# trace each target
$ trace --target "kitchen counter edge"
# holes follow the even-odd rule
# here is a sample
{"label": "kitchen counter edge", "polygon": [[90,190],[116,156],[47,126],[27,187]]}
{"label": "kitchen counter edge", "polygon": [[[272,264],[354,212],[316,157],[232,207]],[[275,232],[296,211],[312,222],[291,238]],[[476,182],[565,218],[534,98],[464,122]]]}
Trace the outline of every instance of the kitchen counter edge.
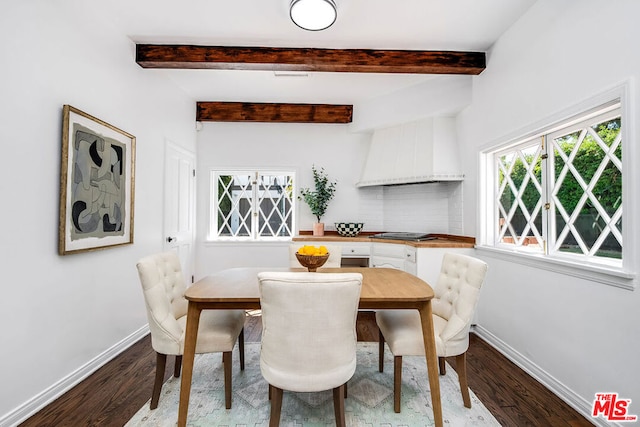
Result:
{"label": "kitchen counter edge", "polygon": [[419,241],[383,239],[373,238],[364,236],[348,237],[344,237],[337,235],[314,236],[308,235],[301,235],[291,238],[295,242],[342,242],[346,243],[351,242],[370,242],[379,243],[402,244],[420,248],[473,248],[475,245],[475,238],[464,236],[441,234],[433,234],[431,236],[438,237],[433,240]]}

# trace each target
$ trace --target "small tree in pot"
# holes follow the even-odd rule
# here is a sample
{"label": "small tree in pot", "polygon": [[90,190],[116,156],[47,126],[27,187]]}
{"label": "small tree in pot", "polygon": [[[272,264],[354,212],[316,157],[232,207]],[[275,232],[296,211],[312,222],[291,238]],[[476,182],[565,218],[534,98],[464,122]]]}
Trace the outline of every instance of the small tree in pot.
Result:
{"label": "small tree in pot", "polygon": [[308,188],[301,188],[299,199],[303,199],[308,205],[311,211],[317,217],[317,222],[313,228],[313,235],[324,235],[324,224],[320,222],[322,217],[325,213],[329,202],[334,196],[336,185],[336,181],[330,181],[323,167],[319,171],[313,164],[312,170],[315,186],[315,192]]}

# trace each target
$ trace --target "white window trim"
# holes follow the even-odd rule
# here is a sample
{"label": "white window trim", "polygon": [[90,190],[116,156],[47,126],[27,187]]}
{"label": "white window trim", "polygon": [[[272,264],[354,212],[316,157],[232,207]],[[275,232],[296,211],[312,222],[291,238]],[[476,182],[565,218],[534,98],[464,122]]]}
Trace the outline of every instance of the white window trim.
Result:
{"label": "white window trim", "polygon": [[[633,237],[639,234],[640,188],[639,182],[640,154],[636,131],[636,120],[635,103],[632,97],[634,81],[630,79],[604,92],[557,113],[498,140],[482,146],[479,151],[478,207],[479,211],[477,228],[478,234],[476,249],[490,256],[554,272],[601,283],[629,290],[635,290],[637,284],[640,253],[640,243]],[[561,123],[571,118],[611,102],[619,98],[622,114],[623,150],[623,196],[625,211],[623,233],[624,248],[622,266],[608,264],[606,260],[586,264],[569,256],[565,257],[559,256],[549,257],[543,254],[528,252],[524,249],[516,249],[511,245],[495,245],[493,241],[494,234],[490,218],[495,218],[492,194],[488,194],[493,187],[493,154],[497,150],[505,149],[523,140],[537,137],[550,132]]]}
{"label": "white window trim", "polygon": [[[284,242],[290,242],[297,231],[297,196],[297,179],[298,173],[297,169],[282,167],[278,168],[268,167],[226,167],[209,167],[208,190],[208,211],[206,228],[207,230],[205,242],[206,246],[212,246],[220,244],[227,245],[231,243],[252,245],[259,244],[268,244]],[[274,236],[253,238],[252,236],[239,236],[235,237],[217,236],[215,229],[217,209],[214,205],[216,202],[216,188],[213,183],[216,174],[227,173],[234,173],[240,172],[247,173],[253,173],[258,172],[262,174],[285,174],[292,173],[294,177],[292,205],[292,236],[283,236],[285,237]]]}

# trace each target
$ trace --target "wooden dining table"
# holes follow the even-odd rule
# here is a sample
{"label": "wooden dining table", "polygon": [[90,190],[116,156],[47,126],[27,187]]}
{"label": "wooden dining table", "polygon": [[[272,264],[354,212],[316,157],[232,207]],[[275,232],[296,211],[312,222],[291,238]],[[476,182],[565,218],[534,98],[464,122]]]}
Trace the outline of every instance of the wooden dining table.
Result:
{"label": "wooden dining table", "polygon": [[[318,270],[318,274],[355,272],[362,274],[363,280],[358,309],[415,309],[420,313],[435,427],[443,427],[439,381],[438,362],[436,352],[431,302],[434,295],[433,290],[426,282],[404,271],[388,268],[350,267],[352,268],[324,268]],[[198,329],[201,311],[209,309],[260,309],[260,299],[258,273],[265,271],[307,271],[301,268],[282,269],[272,268],[231,268],[205,277],[188,288],[185,294],[188,304],[185,341],[183,357],[178,419],[178,427],[186,427]]]}

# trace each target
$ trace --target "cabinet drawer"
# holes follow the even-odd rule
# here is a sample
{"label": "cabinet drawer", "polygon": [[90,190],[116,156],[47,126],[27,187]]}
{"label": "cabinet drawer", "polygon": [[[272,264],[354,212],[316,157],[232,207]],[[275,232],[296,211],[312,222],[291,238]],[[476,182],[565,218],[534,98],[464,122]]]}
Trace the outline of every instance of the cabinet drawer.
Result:
{"label": "cabinet drawer", "polygon": [[370,245],[365,243],[361,245],[349,244],[345,245],[341,245],[342,253],[342,257],[346,258],[351,257],[356,257],[369,256],[371,251],[370,250]]}
{"label": "cabinet drawer", "polygon": [[378,255],[386,257],[393,257],[402,259],[406,258],[405,251],[406,246],[404,244],[382,243],[373,243],[372,254],[374,255]]}
{"label": "cabinet drawer", "polygon": [[405,263],[403,259],[397,258],[385,257],[375,256],[371,258],[371,266],[378,268],[393,268],[403,270],[405,269]]}
{"label": "cabinet drawer", "polygon": [[368,257],[371,251],[370,248],[370,243],[363,242],[361,243],[345,243],[333,241],[316,241],[306,242],[302,241],[293,243],[301,246],[305,244],[316,246],[321,246],[323,245],[328,247],[335,246],[339,246],[341,250],[342,256],[343,258],[356,257]]}

